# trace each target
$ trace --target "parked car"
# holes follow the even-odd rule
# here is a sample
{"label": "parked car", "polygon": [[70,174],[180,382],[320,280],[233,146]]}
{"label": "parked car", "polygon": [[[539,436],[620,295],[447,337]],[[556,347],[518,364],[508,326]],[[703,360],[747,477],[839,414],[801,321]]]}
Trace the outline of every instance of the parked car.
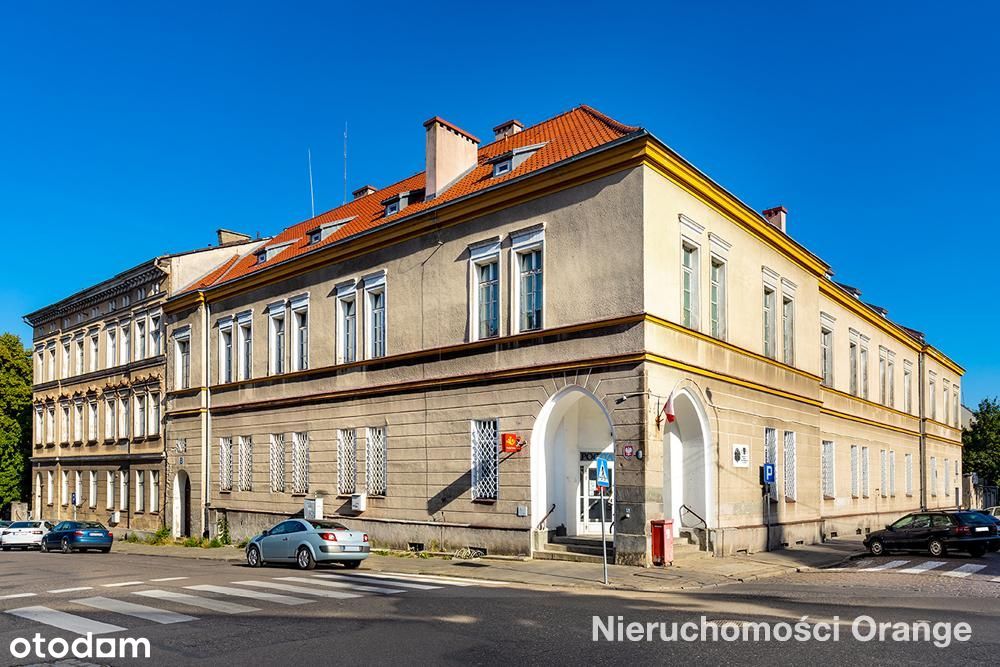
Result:
{"label": "parked car", "polygon": [[[998,534],[1000,534],[1000,517],[990,513],[986,510],[972,510],[979,513],[989,521],[995,524],[997,527]],[[1000,538],[991,543],[988,547],[988,551],[994,552],[1000,550]]]}
{"label": "parked car", "polygon": [[871,533],[864,539],[864,545],[872,555],[880,556],[894,550],[903,551],[919,551],[926,550],[934,557],[945,555],[949,550],[967,551],[972,557],[979,557],[1000,545],[998,526],[991,519],[976,511],[940,511],[936,512],[921,512],[908,514],[882,530]]}
{"label": "parked car", "polygon": [[1000,506],[995,506],[987,508],[982,511],[996,517],[1000,517]]}
{"label": "parked car", "polygon": [[0,547],[4,551],[8,551],[13,548],[25,550],[31,548],[39,548],[44,535],[51,530],[52,524],[47,521],[18,521],[0,529]]}
{"label": "parked car", "polygon": [[1,520],[0,521],[0,529],[2,529],[8,527],[12,522],[13,521]]}
{"label": "parked car", "polygon": [[258,567],[267,563],[293,563],[300,569],[313,569],[317,562],[340,562],[347,568],[357,568],[370,553],[369,537],[366,533],[354,531],[339,523],[327,520],[287,519],[250,540],[246,548],[246,559],[249,566]]}
{"label": "parked car", "polygon": [[110,552],[113,541],[113,535],[101,524],[97,522],[81,521],[63,521],[43,536],[40,546],[42,552],[48,552],[57,548],[63,553],[70,553],[74,551],[96,550],[106,553]]}

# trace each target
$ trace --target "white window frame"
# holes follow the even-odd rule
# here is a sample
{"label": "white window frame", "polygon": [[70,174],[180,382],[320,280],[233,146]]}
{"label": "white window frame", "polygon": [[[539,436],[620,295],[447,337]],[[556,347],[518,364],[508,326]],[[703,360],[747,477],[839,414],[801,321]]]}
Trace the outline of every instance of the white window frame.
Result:
{"label": "white window frame", "polygon": [[903,382],[904,404],[904,411],[908,414],[912,414],[913,405],[912,404],[912,363],[908,360],[904,360]]}
{"label": "white window frame", "polygon": [[218,382],[221,384],[227,384],[233,382],[234,364],[234,348],[235,342],[233,322],[233,318],[229,316],[219,320],[217,326],[218,334]]}
{"label": "white window frame", "polygon": [[40,445],[44,443],[44,408],[41,406],[34,406],[34,421],[33,444]]}
{"label": "white window frame", "polygon": [[[542,330],[546,325],[547,280],[545,278],[547,271],[547,253],[545,249],[544,234],[544,227],[533,229],[511,234],[510,271],[511,293],[511,314],[512,334]],[[538,250],[541,254],[541,267],[539,271],[542,283],[541,298],[541,305],[538,326],[533,328],[527,328],[522,321],[521,312],[522,301],[521,256]]]}
{"label": "white window frame", "polygon": [[762,288],[762,306],[763,330],[763,355],[771,359],[777,359],[777,333],[776,329],[777,323],[777,305],[778,291],[776,285],[765,282]]}
{"label": "white window frame", "polygon": [[99,358],[100,354],[99,333],[97,332],[93,332],[89,334],[89,364],[88,366],[89,372],[96,372],[99,368]]}
{"label": "white window frame", "polygon": [[93,509],[97,507],[98,493],[98,474],[96,470],[89,470],[89,482],[88,489],[89,507]]}
{"label": "white window frame", "polygon": [[158,470],[150,470],[150,486],[149,509],[149,513],[159,513],[160,505],[159,491],[160,487],[159,472]]}
{"label": "white window frame", "polygon": [[797,497],[797,450],[796,433],[793,431],[784,431],[784,467],[783,471],[784,485],[784,496],[786,501],[795,501]]}
{"label": "white window frame", "polygon": [[147,412],[149,416],[149,424],[147,430],[148,437],[158,436],[160,432],[161,407],[160,400],[160,393],[156,391],[149,393],[149,408]]}
{"label": "white window frame", "polygon": [[124,472],[126,471],[121,471],[118,473],[119,487],[119,511],[127,511],[129,507],[130,495],[129,484],[129,475]]}
{"label": "white window frame", "polygon": [[47,505],[50,506],[54,505],[54,475],[52,470],[47,471],[47,488],[46,486]]}
{"label": "white window frame", "polygon": [[310,484],[310,438],[308,432],[293,432],[292,437],[292,493],[299,495],[308,493]]}
{"label": "white window frame", "polygon": [[938,493],[938,481],[937,460],[937,456],[930,456],[930,489],[932,497],[937,497]]}
{"label": "white window frame", "polygon": [[879,403],[883,405],[888,405],[888,380],[887,357],[887,349],[881,346],[879,348]]}
{"label": "white window frame", "polygon": [[83,334],[79,334],[74,340],[75,361],[74,368],[76,375],[82,375],[85,370],[85,355],[84,338]]}
{"label": "white window frame", "polygon": [[70,406],[68,402],[63,402],[60,406],[60,442],[63,444],[69,444],[71,440],[70,425]]}
{"label": "white window frame", "polygon": [[82,443],[84,440],[84,422],[83,401],[79,400],[74,402],[73,409],[73,443]]}
{"label": "white window frame", "polygon": [[868,446],[861,446],[861,489],[862,497],[866,498],[870,497],[870,450]]}
{"label": "white window frame", "polygon": [[[364,316],[365,328],[364,347],[366,359],[382,358],[388,355],[388,305],[386,275],[384,271],[379,272],[364,278]],[[374,315],[374,297],[382,295],[381,318],[381,349],[377,349],[375,337],[376,325]]]}
{"label": "white window frame", "polygon": [[133,416],[133,436],[136,438],[144,438],[146,434],[147,422],[147,394],[144,392],[136,392],[134,397],[135,403],[135,408]]}
{"label": "white window frame", "polygon": [[836,499],[836,446],[834,441],[823,441],[821,445],[821,492],[824,499]]}
{"label": "white window frame", "polygon": [[860,374],[860,394],[862,399],[869,400],[869,339],[861,335],[859,356]]}
{"label": "white window frame", "polygon": [[495,418],[475,420],[470,421],[471,438],[471,497],[473,501],[499,501],[500,479],[499,455],[500,449],[500,434],[499,419]]}
{"label": "white window frame", "polygon": [[[268,305],[266,310],[268,325],[268,375],[279,375],[285,372],[288,325],[286,315],[286,301],[282,300]],[[282,322],[279,334],[278,322]]]}
{"label": "white window frame", "polygon": [[[700,330],[700,270],[701,248],[699,244],[684,236],[681,243],[681,256],[680,261],[681,277],[680,284],[681,288],[680,299],[680,321],[681,325],[694,330]],[[688,301],[688,307],[685,307],[685,297]],[[689,266],[687,262],[689,257],[691,261]]]}
{"label": "white window frame", "polygon": [[[357,286],[354,281],[336,286],[337,318],[337,334],[336,347],[337,363],[342,364],[356,362],[358,357],[357,345],[358,337],[358,309]],[[347,304],[353,305],[354,309],[349,328],[348,325]]]}
{"label": "white window frame", "polygon": [[[310,319],[309,308],[309,293],[290,299],[289,306],[292,328],[291,333],[292,371],[302,371],[309,369],[310,359],[310,352],[309,347],[310,343],[309,326]],[[304,332],[299,324],[301,318],[305,320]]]}
{"label": "white window frame", "polygon": [[710,324],[710,334],[717,339],[726,340],[728,336],[727,324],[728,320],[728,262],[713,252],[710,258],[709,276],[710,290],[709,308]]}
{"label": "white window frame", "polygon": [[116,439],[117,431],[117,397],[111,396],[105,397],[105,431],[104,435],[106,441],[112,441]]}
{"label": "white window frame", "polygon": [[883,448],[879,450],[880,474],[880,480],[879,495],[883,498],[888,497],[888,452]]}
{"label": "white window frame", "polygon": [[338,429],[337,436],[337,489],[339,495],[349,495],[357,492],[357,430],[353,428]]}
{"label": "white window frame", "polygon": [[895,409],[895,353],[891,351],[887,350],[887,371],[888,396],[887,405],[891,408]]}
{"label": "white window frame", "polygon": [[951,496],[951,464],[949,459],[945,457],[943,466],[944,472],[944,494],[946,497]]}
{"label": "white window frame", "polygon": [[118,431],[117,435],[119,440],[128,439],[131,433],[131,401],[129,395],[123,395],[118,397]]}
{"label": "white window frame", "polygon": [[115,506],[115,472],[110,470],[106,472],[106,478],[105,482],[106,490],[106,501],[105,506],[107,510],[113,510]]}
{"label": "white window frame", "polygon": [[238,457],[237,474],[238,490],[241,492],[253,492],[254,455],[253,448],[254,445],[252,436],[248,435],[241,435],[238,439]]}
{"label": "white window frame", "polygon": [[937,416],[936,397],[936,374],[930,372],[928,381],[929,389],[928,394],[930,419],[936,420]]}
{"label": "white window frame", "polygon": [[793,295],[788,293],[783,290],[781,301],[782,333],[782,359],[783,363],[789,366],[794,366],[795,362],[795,300]]}
{"label": "white window frame", "polygon": [[285,477],[285,437],[284,433],[270,433],[269,454],[269,469],[270,491],[273,493],[284,493],[286,488]]}
{"label": "white window frame", "polygon": [[135,360],[141,360],[147,358],[147,324],[145,315],[137,317],[134,323],[135,329]]}
{"label": "white window frame", "polygon": [[218,481],[220,493],[228,493],[233,491],[233,438],[229,436],[219,438],[219,468]]}
{"label": "white window frame", "polygon": [[119,362],[122,365],[130,363],[131,359],[131,320],[126,320],[121,323],[120,336],[119,353],[120,357]]}
{"label": "white window frame", "polygon": [[115,324],[110,324],[105,328],[106,350],[106,368],[112,368],[118,366],[118,347],[117,328]]}
{"label": "white window frame", "polygon": [[236,315],[237,348],[238,370],[237,378],[242,381],[252,379],[253,359],[253,324],[252,311],[245,311]]}
{"label": "white window frame", "polygon": [[145,503],[146,499],[145,495],[146,491],[145,476],[145,471],[140,469],[135,471],[136,481],[136,502],[135,511],[138,513],[145,513]]}
{"label": "white window frame", "polygon": [[905,482],[905,494],[908,498],[913,495],[913,467],[912,463],[913,459],[911,452],[904,455],[905,472],[904,470]]}
{"label": "white window frame", "polygon": [[60,492],[60,503],[64,506],[68,506],[70,501],[69,494],[69,471],[65,469],[61,471],[60,481],[61,479]]}
{"label": "white window frame", "polygon": [[365,469],[365,477],[366,491],[369,496],[382,497],[388,495],[388,458],[387,454],[388,446],[387,428],[383,426],[366,428]]}
{"label": "white window frame", "polygon": [[[175,330],[172,337],[175,350],[174,373],[174,389],[187,389],[191,387],[191,361],[192,355],[191,330],[188,325],[179,329]],[[186,356],[181,350],[185,344],[187,348]]]}
{"label": "white window frame", "polygon": [[[469,274],[470,281],[469,290],[469,326],[470,340],[475,341],[496,338],[501,336],[502,313],[503,309],[501,287],[503,278],[501,269],[500,242],[497,240],[470,247]],[[480,311],[482,303],[480,272],[484,267],[495,265],[496,277],[492,281],[496,294],[495,304],[496,322],[496,332],[491,335],[483,335],[481,329],[482,321],[480,315]]]}
{"label": "white window frame", "polygon": [[889,493],[890,497],[895,497],[896,493],[896,454],[895,450],[889,450]]}

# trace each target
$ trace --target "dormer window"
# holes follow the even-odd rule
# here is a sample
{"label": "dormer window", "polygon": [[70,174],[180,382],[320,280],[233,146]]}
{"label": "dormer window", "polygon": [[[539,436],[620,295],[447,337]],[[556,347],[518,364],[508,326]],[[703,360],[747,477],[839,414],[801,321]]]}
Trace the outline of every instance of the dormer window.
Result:
{"label": "dormer window", "polygon": [[313,245],[320,242],[321,238],[321,231],[318,229],[309,233],[309,245]]}
{"label": "dormer window", "polygon": [[501,176],[502,175],[508,173],[512,170],[512,159],[508,159],[495,163],[493,166],[493,177]]}
{"label": "dormer window", "polygon": [[396,214],[411,204],[418,203],[424,200],[424,189],[405,191],[384,200],[381,203],[384,207],[386,217]]}
{"label": "dormer window", "polygon": [[496,177],[508,174],[517,168],[545,145],[545,143],[516,148],[491,158],[489,161],[493,166],[493,177]]}
{"label": "dormer window", "polygon": [[385,210],[385,215],[390,216],[396,213],[398,213],[399,209],[399,201],[397,200],[386,205]]}
{"label": "dormer window", "polygon": [[256,264],[262,264],[272,259],[290,246],[292,242],[286,242],[281,244],[259,249],[255,252]]}
{"label": "dormer window", "polygon": [[316,228],[311,230],[307,233],[308,237],[308,245],[315,245],[327,239],[335,232],[351,221],[355,219],[356,215],[351,217],[340,219],[325,223]]}
{"label": "dormer window", "polygon": [[255,253],[256,259],[256,263],[259,264],[266,262],[267,258],[267,253],[266,249],[261,249]]}

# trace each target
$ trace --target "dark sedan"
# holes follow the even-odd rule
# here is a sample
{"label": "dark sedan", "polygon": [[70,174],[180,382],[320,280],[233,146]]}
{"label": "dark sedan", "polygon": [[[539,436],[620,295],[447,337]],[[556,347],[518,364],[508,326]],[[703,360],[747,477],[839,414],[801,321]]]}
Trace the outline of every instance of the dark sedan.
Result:
{"label": "dark sedan", "polygon": [[892,551],[927,551],[934,557],[945,555],[950,550],[967,551],[972,557],[981,557],[998,543],[998,526],[977,511],[941,511],[937,512],[920,512],[907,515],[882,530],[871,533],[864,539],[864,545],[872,555],[880,556]]}
{"label": "dark sedan", "polygon": [[51,531],[44,535],[40,545],[42,553],[58,549],[63,553],[71,553],[75,551],[96,550],[106,553],[110,552],[113,541],[113,535],[101,524],[97,522],[75,521],[63,521],[55,526]]}

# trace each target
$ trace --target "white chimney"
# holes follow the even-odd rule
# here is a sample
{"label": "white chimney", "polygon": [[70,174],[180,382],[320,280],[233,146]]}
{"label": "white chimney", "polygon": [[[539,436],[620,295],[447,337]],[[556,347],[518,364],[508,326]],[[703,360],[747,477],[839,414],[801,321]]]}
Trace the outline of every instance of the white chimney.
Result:
{"label": "white chimney", "polygon": [[374,186],[370,185],[365,185],[357,189],[352,192],[353,198],[356,199],[375,193],[377,190]]}
{"label": "white chimney", "polygon": [[783,206],[779,206],[774,208],[768,209],[762,212],[766,220],[772,225],[784,233],[787,233],[787,209]]}
{"label": "white chimney", "polygon": [[519,120],[513,119],[500,124],[493,128],[496,142],[497,141],[504,139],[523,130],[523,125]]}
{"label": "white chimney", "polygon": [[477,165],[479,139],[438,117],[434,117],[424,123],[426,130],[426,172],[425,199],[431,199],[443,192],[458,179]]}

